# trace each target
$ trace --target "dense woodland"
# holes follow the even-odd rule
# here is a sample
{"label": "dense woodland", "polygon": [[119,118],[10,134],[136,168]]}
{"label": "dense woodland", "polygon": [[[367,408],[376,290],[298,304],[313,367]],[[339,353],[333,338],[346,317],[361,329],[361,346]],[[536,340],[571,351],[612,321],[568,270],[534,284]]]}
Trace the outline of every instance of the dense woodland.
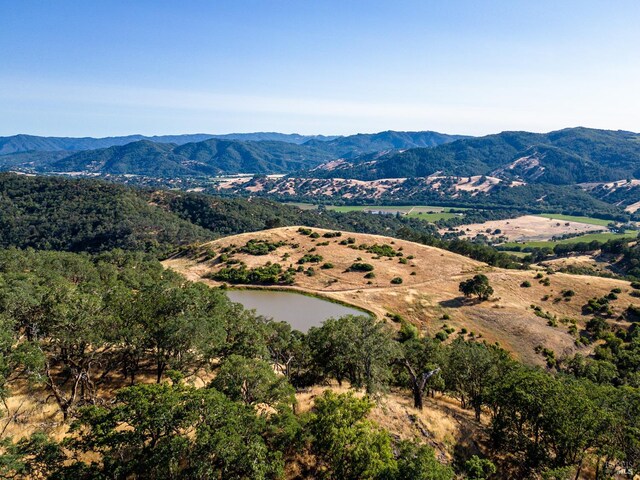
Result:
{"label": "dense woodland", "polygon": [[[592,356],[555,357],[547,351],[547,369],[520,364],[500,347],[446,328],[431,338],[396,315],[397,328],[363,315],[330,320],[304,334],[286,324],[266,320],[229,301],[222,289],[213,289],[163,269],[157,259],[186,245],[216,236],[290,224],[382,233],[448,249],[498,266],[521,267],[512,257],[488,247],[459,240],[443,241],[424,223],[388,216],[301,210],[260,199],[223,199],[186,193],[138,190],[95,181],[3,175],[1,179],[0,324],[0,395],[4,401],[0,427],[0,477],[65,479],[124,478],[158,479],[175,478],[273,479],[285,477],[341,479],[576,478],[587,471],[598,479],[640,470],[640,312],[632,306],[624,313],[632,327],[619,329],[608,314],[608,297],[594,298],[586,306],[594,316],[580,338],[598,344]],[[419,410],[427,397],[452,397],[476,419],[475,442],[455,445],[453,461],[443,463],[431,446],[417,441],[403,441],[367,417],[372,408],[388,395],[407,395]],[[69,430],[63,438],[38,430],[24,437],[12,435],[26,405],[6,401],[18,387],[30,401],[54,405]],[[328,390],[315,398],[310,411],[302,413],[296,403],[296,391],[338,383],[353,392],[339,395]],[[482,301],[491,287],[481,278],[461,283],[461,291]],[[637,248],[621,242],[617,247],[633,275],[638,261]],[[251,250],[258,254],[263,245],[250,245]]]}
{"label": "dense woodland", "polygon": [[73,180],[56,177],[32,177],[6,173],[0,175],[0,246],[83,252],[99,252],[117,248],[129,250],[151,252],[160,257],[168,255],[178,247],[222,236],[284,226],[297,225],[395,236],[445,248],[494,265],[515,265],[513,258],[488,247],[457,241],[447,242],[439,239],[434,226],[420,220],[387,215],[372,215],[361,212],[342,213],[326,211],[304,210],[265,199],[221,198],[206,195],[171,191],[141,190],[93,180]]}
{"label": "dense woodland", "polygon": [[[605,342],[594,359],[569,358],[553,372],[521,365],[498,347],[455,335],[454,339],[423,337],[413,326],[403,323],[399,333],[369,317],[347,317],[329,321],[305,335],[291,330],[288,324],[269,322],[229,302],[223,291],[187,282],[144,254],[116,251],[95,255],[10,249],[0,252],[0,309],[2,324],[0,391],[5,397],[16,383],[27,385],[33,396],[48,396],[72,428],[62,443],[40,432],[21,439],[3,438],[0,475],[15,478],[280,478],[294,463],[304,474],[337,479],[410,479],[485,478],[497,469],[501,476],[526,476],[545,471],[548,478],[567,478],[588,463],[596,464],[598,478],[606,478],[619,468],[640,469],[640,376],[640,331],[600,333]],[[452,466],[440,465],[430,447],[398,440],[365,417],[378,397],[391,389],[413,396],[415,407],[422,408],[424,395],[447,395],[458,399],[462,406],[475,412],[476,419],[487,418],[488,447],[480,459],[461,444]],[[296,414],[294,391],[332,380],[366,392],[365,398],[327,392],[316,399],[310,413]],[[5,429],[20,412],[6,406],[2,421]],[[204,388],[196,388],[189,382],[197,376],[210,379]]]}

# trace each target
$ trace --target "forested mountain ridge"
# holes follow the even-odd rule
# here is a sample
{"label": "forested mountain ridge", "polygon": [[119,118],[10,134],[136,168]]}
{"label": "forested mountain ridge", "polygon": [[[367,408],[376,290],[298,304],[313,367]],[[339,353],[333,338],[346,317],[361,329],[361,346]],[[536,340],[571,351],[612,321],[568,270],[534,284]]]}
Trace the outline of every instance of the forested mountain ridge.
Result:
{"label": "forested mountain ridge", "polygon": [[396,234],[409,226],[414,233],[435,234],[435,228],[418,220],[400,219],[390,216],[373,216],[360,212],[341,214],[337,212],[304,211],[296,207],[282,204],[265,199],[221,198],[201,194],[161,190],[139,189],[92,179],[70,179],[58,177],[27,176],[10,173],[0,173],[0,247],[34,248],[53,250],[98,252],[116,248],[165,253],[180,246],[226,235],[260,230],[279,226],[304,224],[323,227],[367,232]]}
{"label": "forested mountain ridge", "polygon": [[617,180],[629,177],[640,177],[640,134],[631,132],[588,129],[579,127],[560,130],[544,134],[524,132],[504,132],[483,137],[461,139],[453,142],[431,148],[415,148],[400,152],[391,152],[374,159],[366,156],[335,165],[322,166],[309,173],[310,176],[323,177],[354,178],[362,180],[371,180],[383,178],[426,177],[434,174],[455,176],[496,175],[537,183],[568,184],[587,182]]}
{"label": "forested mountain ridge", "polygon": [[205,140],[211,138],[211,135],[203,134],[172,135],[147,137],[142,135],[132,135],[117,137],[106,137],[102,138],[84,137],[80,138],[68,137],[46,137],[31,135],[19,134],[14,136],[0,137],[0,155],[39,151],[65,151],[69,152],[89,150],[125,145],[140,140],[147,140],[159,143],[171,143],[180,144]]}
{"label": "forested mountain ridge", "polygon": [[[284,173],[312,168],[322,163],[340,157],[350,157],[378,151],[437,145],[460,138],[434,132],[382,132],[378,134],[361,134],[344,137],[304,136],[271,133],[235,134],[216,136],[205,135],[150,137],[134,136],[109,139],[68,139],[22,136],[0,138],[0,168],[23,168],[34,171],[75,172],[110,174],[133,174],[159,178],[171,178],[189,176],[208,176],[222,174],[253,173],[257,174]],[[69,155],[60,155],[64,150]]]}
{"label": "forested mountain ridge", "polygon": [[[546,133],[507,132],[481,137],[466,137],[429,132],[399,132],[393,131],[337,137],[311,137],[265,133],[259,134],[232,134],[204,139],[207,135],[148,137],[134,136],[109,139],[64,139],[23,136],[0,138],[0,168],[16,168],[33,171],[66,172],[119,175],[130,174],[165,179],[245,173],[256,174],[292,173],[296,177],[317,178],[351,178],[361,180],[439,176],[463,176],[487,175],[510,180],[561,185],[594,182],[607,182],[630,178],[640,178],[640,133],[589,129],[578,127]],[[110,145],[105,148],[85,149],[96,143]]]}
{"label": "forested mountain ridge", "polygon": [[107,174],[131,174],[155,177],[209,176],[227,173],[282,173],[315,165],[331,157],[320,150],[282,142],[242,142],[230,140],[209,139],[205,141],[178,146],[171,144],[161,144],[143,140],[122,146],[116,146],[103,149],[79,152],[40,168],[54,172],[81,172]]}
{"label": "forested mountain ridge", "polygon": [[386,131],[373,134],[359,134],[336,138],[328,141],[309,140],[305,145],[310,146],[315,146],[332,153],[335,158],[352,158],[362,154],[392,150],[397,150],[421,147],[433,147],[468,137],[460,135],[451,135],[430,131],[407,132],[403,131]]}
{"label": "forested mountain ridge", "polygon": [[127,187],[91,180],[73,180],[55,177],[31,177],[6,173],[0,175],[0,247],[11,247],[95,252],[119,248],[131,250],[162,251],[193,242],[213,238],[213,233],[184,220],[172,213],[151,205],[139,192]]}
{"label": "forested mountain ridge", "polygon": [[338,137],[333,136],[313,135],[285,134],[273,132],[257,132],[253,133],[205,134],[159,135],[155,136],[133,135],[97,138],[89,137],[49,137],[21,134],[10,136],[0,137],[0,155],[38,151],[81,151],[125,145],[136,141],[145,140],[157,143],[171,143],[179,145],[207,140],[212,138],[245,141],[280,141],[299,144],[312,140],[331,140]]}
{"label": "forested mountain ridge", "polygon": [[96,138],[92,137],[50,137],[22,134],[0,137],[0,155],[38,151],[80,151],[119,146],[142,140],[146,140],[156,143],[170,143],[178,145],[203,141],[211,139],[245,141],[272,141],[299,144],[309,143],[315,145],[319,143],[329,142],[328,148],[333,150],[357,147],[363,151],[372,151],[389,149],[433,146],[464,137],[460,135],[449,135],[431,131],[417,132],[405,132],[387,131],[373,134],[358,134],[346,136],[330,135],[311,135],[289,134],[274,132],[231,133],[227,134],[190,134],[145,136],[137,134],[133,135]]}

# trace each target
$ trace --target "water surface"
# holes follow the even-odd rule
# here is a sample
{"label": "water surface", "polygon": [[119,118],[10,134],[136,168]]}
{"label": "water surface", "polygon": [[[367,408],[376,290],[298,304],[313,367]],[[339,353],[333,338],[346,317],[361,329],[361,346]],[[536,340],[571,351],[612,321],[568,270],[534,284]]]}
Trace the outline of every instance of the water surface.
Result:
{"label": "water surface", "polygon": [[331,317],[338,317],[350,314],[357,315],[364,315],[362,311],[322,299],[288,291],[258,290],[227,290],[227,295],[234,302],[241,303],[246,309],[255,309],[258,314],[272,318],[277,321],[287,321],[294,329],[304,332],[314,326],[319,326],[327,319]]}

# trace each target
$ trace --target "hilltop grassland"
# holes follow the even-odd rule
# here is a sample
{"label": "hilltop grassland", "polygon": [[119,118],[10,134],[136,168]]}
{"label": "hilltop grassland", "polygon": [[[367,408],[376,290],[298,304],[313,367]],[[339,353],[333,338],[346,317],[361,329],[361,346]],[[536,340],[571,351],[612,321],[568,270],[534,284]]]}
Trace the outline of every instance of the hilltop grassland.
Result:
{"label": "hilltop grassland", "polygon": [[[544,360],[535,350],[539,346],[552,349],[559,355],[569,355],[589,347],[576,347],[576,335],[571,326],[580,331],[591,317],[583,314],[582,308],[591,298],[607,295],[613,288],[622,290],[612,305],[613,310],[621,312],[634,301],[629,283],[621,280],[556,273],[548,276],[541,271],[500,269],[441,249],[382,236],[350,233],[300,227],[284,227],[260,232],[231,236],[207,243],[166,261],[164,265],[182,273],[191,280],[205,282],[212,286],[233,285],[229,275],[230,270],[250,272],[268,265],[280,265],[282,276],[258,285],[239,275],[241,285],[295,290],[329,298],[371,311],[380,318],[399,315],[431,335],[437,333],[446,323],[448,328],[498,343],[526,362],[540,363]],[[478,302],[465,299],[459,291],[459,283],[479,273],[486,275],[495,291],[489,302]],[[257,255],[249,250],[260,244],[272,246]],[[562,295],[569,289],[573,292],[570,298]]]}

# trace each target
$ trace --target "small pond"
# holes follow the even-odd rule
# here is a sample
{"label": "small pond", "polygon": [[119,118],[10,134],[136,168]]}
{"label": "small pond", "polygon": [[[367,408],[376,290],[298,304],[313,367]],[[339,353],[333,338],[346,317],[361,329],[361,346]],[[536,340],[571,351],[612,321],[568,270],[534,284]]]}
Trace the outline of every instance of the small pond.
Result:
{"label": "small pond", "polygon": [[311,327],[319,326],[327,319],[331,317],[338,317],[350,314],[357,315],[366,315],[366,313],[356,309],[322,299],[288,291],[260,290],[231,290],[226,292],[231,301],[239,303],[248,309],[255,309],[258,314],[279,321],[286,321],[295,329],[306,333]]}

